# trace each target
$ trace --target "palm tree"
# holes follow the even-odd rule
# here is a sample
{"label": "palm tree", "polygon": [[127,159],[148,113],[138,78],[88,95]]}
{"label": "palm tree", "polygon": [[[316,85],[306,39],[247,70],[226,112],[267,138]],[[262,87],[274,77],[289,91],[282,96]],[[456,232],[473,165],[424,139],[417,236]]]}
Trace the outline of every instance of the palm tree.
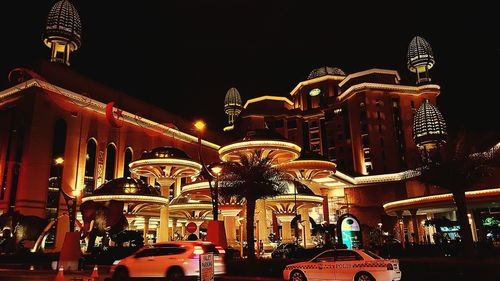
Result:
{"label": "palm tree", "polygon": [[463,133],[455,140],[447,143],[443,148],[443,157],[437,161],[431,162],[423,166],[421,170],[420,181],[424,183],[439,186],[452,192],[456,207],[457,220],[460,226],[460,233],[463,246],[463,253],[468,256],[472,256],[474,252],[474,247],[471,229],[468,218],[465,192],[471,189],[478,184],[481,180],[492,175],[494,171],[499,165],[500,153],[499,144],[490,149],[483,152],[478,152],[473,142],[473,136]]}
{"label": "palm tree", "polygon": [[219,177],[220,189],[220,194],[225,198],[235,197],[239,199],[246,199],[247,242],[249,259],[255,259],[254,230],[253,225],[255,214],[256,200],[274,197],[283,194],[287,190],[290,177],[286,172],[272,167],[272,159],[267,157],[262,157],[262,150],[251,154],[240,154],[238,162],[228,162],[224,169],[224,173]]}

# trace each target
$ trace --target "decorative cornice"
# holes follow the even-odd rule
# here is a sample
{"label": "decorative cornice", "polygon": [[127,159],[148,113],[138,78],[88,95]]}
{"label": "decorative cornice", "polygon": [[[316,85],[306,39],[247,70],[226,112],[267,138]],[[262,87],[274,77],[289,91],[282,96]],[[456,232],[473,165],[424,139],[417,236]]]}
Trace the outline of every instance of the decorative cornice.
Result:
{"label": "decorative cornice", "polygon": [[336,81],[341,81],[346,78],[344,77],[346,76],[334,75],[324,75],[326,76],[322,76],[308,80],[300,82],[290,93],[291,96],[295,95],[299,90],[305,86],[329,80]]}
{"label": "decorative cornice", "polygon": [[372,68],[374,69],[369,69],[367,70],[354,73],[347,75],[344,80],[339,83],[339,87],[341,87],[346,83],[352,79],[363,76],[371,74],[385,74],[392,75],[396,76],[397,81],[394,82],[399,82],[401,79],[398,72],[395,70],[384,69]]}
{"label": "decorative cornice", "polygon": [[419,95],[427,92],[431,92],[436,93],[438,96],[440,92],[440,86],[433,84],[429,84],[416,87],[417,86],[410,86],[389,84],[371,83],[360,83],[350,87],[345,91],[337,97],[337,100],[341,101],[348,98],[354,94],[362,91],[371,90],[379,90],[388,91],[399,92],[412,95]]}
{"label": "decorative cornice", "polygon": [[[453,203],[453,196],[450,192],[445,194],[434,195],[414,198],[395,201],[384,204],[383,207],[386,212],[391,211],[403,209],[414,208],[418,208],[419,205],[437,204],[446,202]],[[494,188],[492,189],[487,189],[470,191],[464,192],[467,200],[489,197],[500,196],[500,188]]]}
{"label": "decorative cornice", "polygon": [[248,100],[247,101],[244,106],[245,110],[249,104],[255,103],[261,101],[270,100],[277,101],[281,101],[285,102],[290,105],[293,106],[293,102],[291,101],[287,98],[286,97],[274,96],[264,95],[266,96],[262,96]]}
{"label": "decorative cornice", "polygon": [[168,200],[167,198],[156,196],[133,195],[97,195],[95,196],[88,196],[81,199],[82,203],[88,201],[108,201],[112,200],[130,202],[142,202],[155,203],[163,205],[167,205],[169,201]]}
{"label": "decorative cornice", "polygon": [[[90,110],[106,116],[106,104],[71,91],[38,79],[32,79],[21,83],[0,92],[0,103],[20,92],[29,88],[34,87],[40,88],[65,97],[77,105],[84,106],[86,110]],[[197,137],[167,126],[160,124],[148,119],[144,118],[126,111],[122,111],[122,120],[134,126],[138,126],[142,128],[146,128],[165,135],[172,135],[176,138],[188,143],[198,143],[198,139]],[[220,148],[220,146],[211,142],[202,139],[202,145],[216,150]]]}

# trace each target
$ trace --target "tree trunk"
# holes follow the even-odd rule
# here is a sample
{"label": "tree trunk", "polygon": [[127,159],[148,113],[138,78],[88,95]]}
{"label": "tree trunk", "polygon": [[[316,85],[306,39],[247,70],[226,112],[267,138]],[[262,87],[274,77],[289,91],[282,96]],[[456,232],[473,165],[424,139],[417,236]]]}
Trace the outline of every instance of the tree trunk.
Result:
{"label": "tree trunk", "polygon": [[256,200],[248,200],[248,197],[247,200],[247,211],[246,209],[247,219],[246,217],[247,223],[247,255],[248,259],[253,260],[256,258],[255,251],[254,230],[254,224],[255,210]]}
{"label": "tree trunk", "polygon": [[454,191],[453,194],[454,200],[457,208],[456,213],[457,217],[460,227],[460,232],[463,255],[466,257],[473,257],[474,251],[474,244],[472,236],[471,228],[469,222],[467,211],[465,192],[464,189],[460,191]]}

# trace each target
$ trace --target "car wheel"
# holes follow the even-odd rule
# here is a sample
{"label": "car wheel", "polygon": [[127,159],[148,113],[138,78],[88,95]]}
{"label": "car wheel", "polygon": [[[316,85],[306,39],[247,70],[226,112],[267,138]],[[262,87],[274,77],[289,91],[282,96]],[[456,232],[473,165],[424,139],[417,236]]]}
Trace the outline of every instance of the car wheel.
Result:
{"label": "car wheel", "polygon": [[355,281],[372,281],[376,280],[372,277],[372,275],[366,272],[361,272],[356,275]]}
{"label": "car wheel", "polygon": [[116,281],[120,281],[121,280],[126,281],[130,280],[129,278],[129,274],[127,268],[123,266],[119,267],[118,267],[113,274],[112,279],[112,280]]}
{"label": "car wheel", "polygon": [[184,274],[181,268],[175,267],[170,269],[169,269],[166,275],[166,277],[167,281],[174,281],[181,280],[184,276]]}
{"label": "car wheel", "polygon": [[303,272],[296,270],[294,272],[293,270],[291,274],[290,275],[290,281],[307,281],[307,279],[304,274]]}

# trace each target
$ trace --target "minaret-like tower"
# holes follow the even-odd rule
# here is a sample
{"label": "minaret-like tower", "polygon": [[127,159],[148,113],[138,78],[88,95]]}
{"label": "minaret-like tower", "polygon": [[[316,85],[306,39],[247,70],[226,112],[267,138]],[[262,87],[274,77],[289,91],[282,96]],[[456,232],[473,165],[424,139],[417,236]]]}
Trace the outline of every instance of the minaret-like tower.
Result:
{"label": "minaret-like tower", "polygon": [[413,139],[420,151],[423,162],[427,163],[432,161],[439,160],[440,154],[439,148],[442,144],[446,143],[447,133],[445,120],[444,119],[438,108],[426,100],[417,110],[413,120]]}
{"label": "minaret-like tower", "polygon": [[241,113],[242,107],[242,102],[241,97],[237,89],[233,87],[227,91],[225,98],[224,109],[225,112],[228,116],[228,124],[233,126],[235,118]]}
{"label": "minaret-like tower", "polygon": [[81,23],[79,15],[74,6],[67,0],[63,0],[54,4],[48,15],[46,27],[43,36],[43,41],[45,45],[51,49],[51,61],[54,62],[63,63],[69,66],[70,65],[69,61],[70,53],[77,50],[81,45]]}
{"label": "minaret-like tower", "polygon": [[410,71],[417,74],[417,84],[421,84],[431,81],[428,72],[433,66],[435,62],[432,49],[429,43],[423,38],[419,36],[415,36],[411,41],[408,48],[407,57],[407,66]]}

